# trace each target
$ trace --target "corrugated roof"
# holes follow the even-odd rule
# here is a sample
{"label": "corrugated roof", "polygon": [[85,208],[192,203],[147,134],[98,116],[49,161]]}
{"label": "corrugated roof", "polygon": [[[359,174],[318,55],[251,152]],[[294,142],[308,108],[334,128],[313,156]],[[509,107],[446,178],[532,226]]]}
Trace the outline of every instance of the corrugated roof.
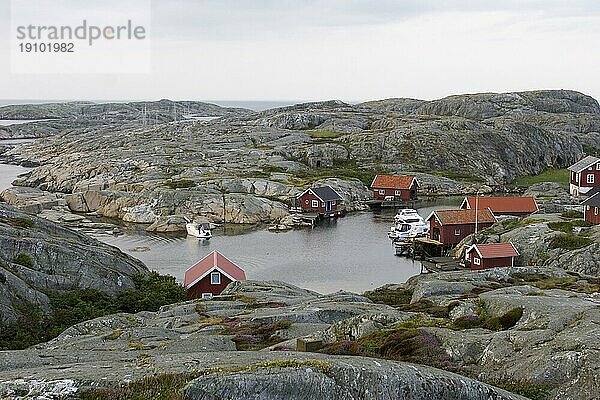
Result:
{"label": "corrugated roof", "polygon": [[600,193],[596,193],[583,202],[582,205],[587,206],[600,207]]}
{"label": "corrugated roof", "polygon": [[383,175],[376,175],[371,185],[371,188],[393,189],[400,190],[406,190],[410,189],[414,182],[416,177],[412,176]]}
{"label": "corrugated roof", "polygon": [[485,259],[494,258],[515,257],[520,255],[512,243],[490,243],[488,244],[476,244],[471,246],[467,252],[470,253],[473,251],[477,251],[480,256]]}
{"label": "corrugated roof", "polygon": [[243,269],[239,267],[217,251],[213,251],[190,268],[185,272],[184,285],[187,289],[202,279],[215,269],[217,268],[232,280],[237,281],[246,279],[245,273]]}
{"label": "corrugated roof", "polygon": [[329,186],[322,186],[318,187],[314,187],[309,189],[310,190],[318,197],[323,201],[343,200],[342,199],[342,197],[333,189]]}
{"label": "corrugated roof", "polygon": [[[530,196],[486,196],[479,197],[468,196],[465,199],[469,209],[476,209],[476,202],[478,208],[490,208],[494,214],[513,213],[533,213],[538,211],[538,207],[534,198]],[[465,204],[463,201],[463,207]]]}
{"label": "corrugated roof", "polygon": [[[439,210],[435,211],[429,216],[427,220],[430,220],[432,216],[436,217],[442,225],[474,224],[476,215],[475,210],[467,209],[462,209],[460,210]],[[496,222],[496,218],[489,208],[479,209],[477,213],[477,223],[492,223]]]}
{"label": "corrugated roof", "polygon": [[583,170],[588,168],[596,163],[600,162],[600,160],[598,157],[590,156],[586,156],[586,157],[569,167],[568,170],[576,172],[584,171]]}

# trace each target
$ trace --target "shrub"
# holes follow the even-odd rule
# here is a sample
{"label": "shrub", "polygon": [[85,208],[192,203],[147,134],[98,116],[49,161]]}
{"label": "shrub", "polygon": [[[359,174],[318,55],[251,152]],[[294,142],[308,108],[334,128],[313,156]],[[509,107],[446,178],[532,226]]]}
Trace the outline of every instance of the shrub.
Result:
{"label": "shrub", "polygon": [[483,323],[477,316],[473,315],[467,315],[459,318],[452,322],[451,327],[455,329],[461,330],[466,329],[472,329],[481,327]]}
{"label": "shrub", "polygon": [[412,298],[412,291],[405,289],[390,289],[383,287],[384,288],[379,288],[373,291],[365,292],[363,296],[374,302],[374,303],[383,304],[394,306],[409,304]]}
{"label": "shrub", "polygon": [[32,220],[28,218],[19,217],[17,218],[11,218],[9,222],[9,224],[16,227],[25,228],[31,228],[35,225],[33,220]]}
{"label": "shrub", "polygon": [[584,216],[582,212],[575,210],[569,210],[564,212],[560,215],[564,218],[575,219],[582,219]]}
{"label": "shrub", "polygon": [[185,188],[189,188],[197,186],[195,185],[197,184],[193,181],[188,179],[182,179],[178,180],[168,180],[164,185],[172,189]]}
{"label": "shrub", "polygon": [[33,261],[30,255],[25,253],[18,253],[15,257],[14,261],[15,263],[23,266],[28,268],[32,268],[33,266]]}
{"label": "shrub", "polygon": [[554,249],[558,248],[568,250],[573,250],[582,248],[587,246],[593,243],[593,240],[589,238],[577,235],[571,234],[567,234],[565,235],[557,236],[550,242],[549,247],[550,249]]}
{"label": "shrub", "polygon": [[148,275],[140,275],[133,277],[135,288],[124,291],[119,294],[117,300],[118,309],[125,312],[134,313],[141,311],[157,311],[161,306],[186,300],[186,292],[184,288],[176,282],[175,277],[167,275],[161,275],[154,271]]}

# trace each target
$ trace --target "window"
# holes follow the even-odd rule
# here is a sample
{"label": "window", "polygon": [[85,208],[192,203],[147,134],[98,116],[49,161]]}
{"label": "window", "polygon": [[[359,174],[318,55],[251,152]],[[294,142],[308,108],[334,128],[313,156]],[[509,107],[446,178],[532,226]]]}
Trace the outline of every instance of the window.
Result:
{"label": "window", "polygon": [[455,229],[454,231],[454,235],[457,236],[459,236],[461,233],[460,229]]}
{"label": "window", "polygon": [[594,212],[595,210],[595,215],[598,215],[598,209],[599,211],[598,207],[595,207]]}
{"label": "window", "polygon": [[312,200],[312,205],[311,203],[312,208],[318,208],[319,204],[318,200]]}
{"label": "window", "polygon": [[385,195],[385,190],[384,189],[380,189],[379,191],[379,195]]}
{"label": "window", "polygon": [[336,205],[336,201],[331,201],[331,205],[334,206],[332,205]]}
{"label": "window", "polygon": [[220,284],[221,282],[221,274],[218,272],[212,272],[211,275],[211,284]]}
{"label": "window", "polygon": [[576,178],[576,182],[579,183],[580,181],[580,173],[577,173]]}
{"label": "window", "polygon": [[395,190],[395,195],[397,196],[401,196],[401,190]]}
{"label": "window", "polygon": [[590,175],[587,175],[587,183],[589,184],[593,184],[594,182],[594,178],[596,177],[592,174],[588,174]]}
{"label": "window", "polygon": [[474,265],[481,265],[481,259],[477,257],[474,257],[473,261]]}
{"label": "window", "polygon": [[600,170],[600,163],[597,163],[596,168],[598,170]]}
{"label": "window", "polygon": [[213,295],[212,293],[202,293],[202,299],[212,299]]}
{"label": "window", "polygon": [[321,207],[325,207],[325,202],[321,202]]}
{"label": "window", "polygon": [[586,207],[588,211],[590,210],[590,206],[589,205],[587,206]]}
{"label": "window", "polygon": [[306,206],[307,205],[309,204],[309,200],[307,198],[305,201]]}

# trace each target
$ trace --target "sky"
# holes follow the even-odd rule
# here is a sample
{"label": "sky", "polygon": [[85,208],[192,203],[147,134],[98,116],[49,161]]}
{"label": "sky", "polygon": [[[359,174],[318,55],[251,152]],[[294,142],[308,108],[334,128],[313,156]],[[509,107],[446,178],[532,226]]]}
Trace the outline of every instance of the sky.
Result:
{"label": "sky", "polygon": [[[397,97],[433,99],[459,93],[502,92],[542,89],[573,89],[600,99],[600,0],[477,0],[469,1],[445,0],[150,0],[151,22],[149,28],[150,57],[144,68],[126,73],[24,73],[11,67],[11,0],[0,0],[0,99],[147,100],[166,98],[181,100],[258,100],[305,101],[334,99],[356,101]],[[101,1],[48,0],[48,3],[67,4],[70,11],[87,4],[102,6],[109,17],[122,11]],[[44,62],[35,62],[36,69],[44,70]],[[122,59],[137,57],[134,52]]]}

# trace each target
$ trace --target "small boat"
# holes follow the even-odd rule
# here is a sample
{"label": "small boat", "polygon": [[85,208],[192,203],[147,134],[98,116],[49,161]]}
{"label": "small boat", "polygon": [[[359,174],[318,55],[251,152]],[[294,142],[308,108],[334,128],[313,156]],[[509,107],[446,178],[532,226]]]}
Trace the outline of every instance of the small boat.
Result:
{"label": "small boat", "polygon": [[393,225],[388,233],[389,238],[395,241],[405,241],[412,238],[425,236],[429,234],[429,226],[417,212],[415,209],[403,209],[398,211],[394,218],[395,225]]}
{"label": "small boat", "polygon": [[204,223],[200,224],[191,222],[186,224],[186,228],[188,235],[196,237],[200,239],[208,240],[212,238],[212,234],[209,223]]}

